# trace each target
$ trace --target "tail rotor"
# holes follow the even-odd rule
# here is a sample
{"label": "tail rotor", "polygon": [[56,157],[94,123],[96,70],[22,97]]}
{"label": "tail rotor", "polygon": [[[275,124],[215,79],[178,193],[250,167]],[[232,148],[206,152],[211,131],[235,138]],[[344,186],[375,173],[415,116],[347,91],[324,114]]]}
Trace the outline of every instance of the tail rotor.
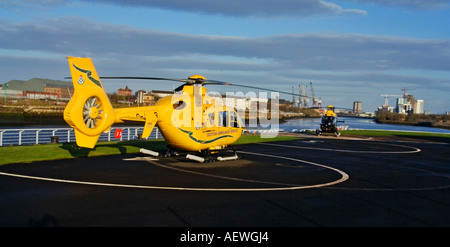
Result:
{"label": "tail rotor", "polygon": [[102,120],[104,116],[103,107],[101,102],[99,98],[95,96],[91,96],[93,97],[88,98],[85,103],[83,109],[83,120],[88,128],[94,129],[97,125],[100,125]]}
{"label": "tail rotor", "polygon": [[82,147],[93,148],[102,132],[107,131],[116,120],[116,116],[111,104],[97,74],[93,64],[90,58],[84,58],[68,57],[75,92],[64,111],[64,119],[70,126],[74,128],[77,145]]}

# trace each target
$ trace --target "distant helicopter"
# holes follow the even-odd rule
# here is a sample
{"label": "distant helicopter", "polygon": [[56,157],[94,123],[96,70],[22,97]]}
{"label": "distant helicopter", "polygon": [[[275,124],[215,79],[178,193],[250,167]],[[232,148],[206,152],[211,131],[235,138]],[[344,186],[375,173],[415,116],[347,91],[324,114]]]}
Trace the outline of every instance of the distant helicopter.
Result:
{"label": "distant helicopter", "polygon": [[334,133],[338,138],[340,135],[339,129],[337,126],[337,116],[334,112],[334,108],[335,109],[332,105],[328,105],[327,107],[327,111],[325,113],[322,117],[320,127],[321,128],[316,130],[316,134],[319,135],[323,133]]}
{"label": "distant helicopter", "polygon": [[[195,152],[199,155],[187,154],[187,158],[203,162],[213,161],[211,154],[222,150],[239,139],[243,131],[243,124],[235,110],[219,103],[219,99],[208,95],[203,84],[231,85],[227,83],[216,81],[209,81],[201,75],[194,75],[186,79],[155,78],[151,77],[99,77],[90,58],[68,57],[71,75],[75,91],[64,111],[64,120],[74,129],[77,145],[81,147],[94,148],[102,132],[108,131],[113,124],[134,121],[145,123],[142,138],[147,138],[155,126],[159,128],[164,138],[171,150],[165,155],[169,156],[178,150]],[[114,79],[137,79],[170,80],[184,82],[172,96],[167,96],[161,99],[153,106],[121,108],[113,109],[99,78]],[[219,156],[216,160],[224,160],[239,159],[235,152],[233,156],[223,157]],[[158,154],[149,150],[141,150],[154,155]]]}

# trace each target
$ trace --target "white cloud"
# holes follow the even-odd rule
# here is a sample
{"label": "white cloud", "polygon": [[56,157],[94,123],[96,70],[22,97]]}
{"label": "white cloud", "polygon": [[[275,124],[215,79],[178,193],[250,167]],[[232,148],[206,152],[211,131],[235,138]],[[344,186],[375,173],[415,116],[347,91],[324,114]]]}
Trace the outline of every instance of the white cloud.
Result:
{"label": "white cloud", "polygon": [[355,34],[297,34],[250,38],[222,36],[197,35],[174,33],[107,24],[94,23],[78,18],[65,18],[39,23],[10,23],[0,19],[0,48],[6,49],[42,51],[63,54],[70,54],[106,56],[110,54],[120,54],[132,56],[163,56],[161,57],[203,55],[239,57],[249,59],[255,58],[262,59],[268,59],[287,66],[318,70],[368,70],[413,69],[450,70],[450,54],[449,50],[450,40],[431,40]]}
{"label": "white cloud", "polygon": [[386,36],[351,34],[321,34],[317,33],[281,35],[255,38],[182,34],[116,25],[91,22],[80,18],[62,18],[38,22],[18,23],[0,19],[0,66],[4,68],[0,80],[21,79],[25,80],[35,77],[61,79],[68,74],[66,56],[83,56],[92,57],[99,72],[106,76],[135,76],[186,77],[192,74],[202,74],[211,79],[224,80],[239,83],[252,83],[271,88],[276,86],[279,90],[290,91],[292,86],[310,80],[316,83],[315,90],[323,96],[341,97],[343,102],[352,100],[351,96],[357,87],[364,87],[364,92],[371,91],[375,93],[373,102],[377,102],[380,93],[392,93],[387,90],[394,86],[398,92],[401,87],[410,85],[425,90],[434,90],[436,96],[449,91],[449,80],[431,75],[412,73],[391,73],[397,71],[434,71],[449,74],[450,68],[450,40],[415,39]]}
{"label": "white cloud", "polygon": [[55,6],[63,5],[67,3],[67,0],[3,0],[0,2],[0,6],[1,8],[10,9],[26,9],[35,11],[36,10],[41,10],[48,9]]}
{"label": "white cloud", "polygon": [[424,10],[431,10],[436,9],[445,8],[449,6],[448,0],[393,0],[347,0],[345,1],[353,2],[366,3],[378,5],[393,6],[402,7],[411,9]]}

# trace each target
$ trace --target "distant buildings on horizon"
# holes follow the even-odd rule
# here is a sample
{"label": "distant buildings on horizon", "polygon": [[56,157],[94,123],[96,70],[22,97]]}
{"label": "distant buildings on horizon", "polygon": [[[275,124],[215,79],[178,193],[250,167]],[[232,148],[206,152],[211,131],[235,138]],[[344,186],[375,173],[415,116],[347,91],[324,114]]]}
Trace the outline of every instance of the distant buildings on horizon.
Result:
{"label": "distant buildings on horizon", "polygon": [[33,78],[27,81],[12,80],[0,86],[0,92],[1,96],[6,96],[7,98],[20,99],[26,98],[27,99],[50,99],[69,100],[74,93],[74,89],[72,83],[70,82],[55,80],[37,78]]}
{"label": "distant buildings on horizon", "polygon": [[[21,99],[25,98],[32,99],[55,99],[69,101],[74,92],[72,82],[37,78],[33,78],[27,81],[12,80],[4,84],[0,84],[0,96],[5,96],[8,98]],[[397,98],[395,107],[388,106],[387,97],[384,105],[378,107],[378,112],[388,112],[404,114],[429,114],[429,111],[424,111],[424,99],[419,99],[415,100],[413,95],[405,94],[401,97]],[[161,91],[155,90],[148,92],[144,90],[138,90],[134,95],[132,90],[127,86],[124,88],[119,88],[116,95],[130,97],[134,96],[134,100],[137,104],[145,106],[152,105],[160,98],[172,94],[172,91]],[[350,113],[358,115],[366,115],[369,113],[362,113],[362,101],[353,101],[353,111],[336,109],[336,112],[346,113]],[[279,98],[279,104],[286,104],[293,103]],[[394,95],[381,95],[385,97]]]}
{"label": "distant buildings on horizon", "polygon": [[394,113],[407,114],[425,114],[427,115],[431,113],[428,111],[424,111],[424,101],[423,99],[419,99],[415,100],[413,95],[406,94],[402,97],[400,97],[396,99],[396,106],[392,107],[386,104],[383,105],[378,107],[378,112]]}

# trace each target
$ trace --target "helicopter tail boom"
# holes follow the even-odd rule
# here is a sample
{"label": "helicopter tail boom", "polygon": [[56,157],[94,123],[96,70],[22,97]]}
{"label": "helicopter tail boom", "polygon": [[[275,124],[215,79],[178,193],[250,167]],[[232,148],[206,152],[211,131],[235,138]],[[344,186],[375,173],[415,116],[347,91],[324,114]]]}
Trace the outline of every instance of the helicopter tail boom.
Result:
{"label": "helicopter tail boom", "polygon": [[102,132],[107,131],[116,120],[116,114],[101,83],[91,59],[89,58],[68,57],[69,64],[74,88],[74,93],[64,111],[64,120],[74,129],[77,145],[81,147],[93,148]]}

